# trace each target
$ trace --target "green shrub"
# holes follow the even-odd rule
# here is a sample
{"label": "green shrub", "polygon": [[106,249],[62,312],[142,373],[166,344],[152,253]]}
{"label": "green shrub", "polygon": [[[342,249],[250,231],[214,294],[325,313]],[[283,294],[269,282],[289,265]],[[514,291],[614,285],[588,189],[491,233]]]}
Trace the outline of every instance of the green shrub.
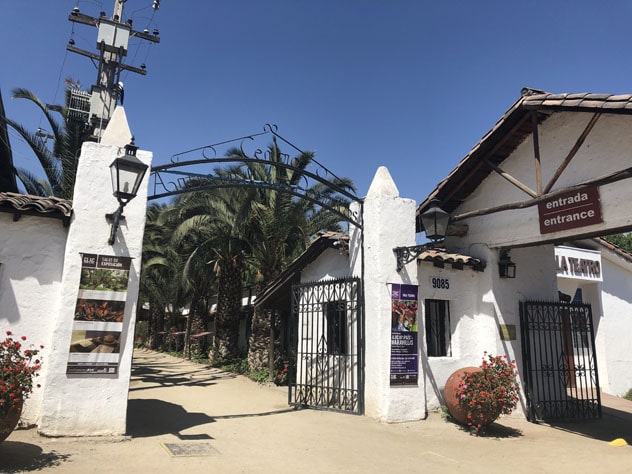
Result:
{"label": "green shrub", "polygon": [[625,398],[627,400],[632,401],[632,389],[631,389],[622,397]]}
{"label": "green shrub", "polygon": [[259,369],[257,370],[249,371],[246,375],[252,380],[258,383],[259,383],[263,384],[268,382],[269,380],[269,371],[266,369]]}
{"label": "green shrub", "polygon": [[242,358],[228,359],[222,359],[215,361],[212,365],[213,367],[218,368],[225,371],[237,374],[245,374],[248,372],[248,368],[247,357]]}

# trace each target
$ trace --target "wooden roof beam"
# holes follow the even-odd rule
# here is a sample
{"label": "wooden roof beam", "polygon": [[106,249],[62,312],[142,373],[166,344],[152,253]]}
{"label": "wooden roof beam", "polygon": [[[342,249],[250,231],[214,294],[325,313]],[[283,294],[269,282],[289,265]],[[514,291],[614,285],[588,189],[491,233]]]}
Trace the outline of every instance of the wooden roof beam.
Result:
{"label": "wooden roof beam", "polygon": [[576,185],[540,196],[534,198],[530,200],[510,203],[490,208],[476,210],[467,212],[451,217],[451,222],[462,220],[508,210],[528,208],[546,200],[551,199],[566,193],[590,187],[608,184],[632,177],[632,167],[630,167],[605,176],[588,180]]}
{"label": "wooden roof beam", "polygon": [[544,194],[548,193],[571,161],[575,156],[581,146],[601,115],[600,113],[595,113],[591,118],[584,130],[569,153],[560,165],[553,176],[544,189]]}
{"label": "wooden roof beam", "polygon": [[[501,147],[505,145],[506,141],[510,139],[514,133],[522,127],[524,123],[530,117],[528,114],[520,118],[520,119],[491,149],[485,156],[493,156]],[[475,165],[461,181],[459,185],[454,187],[446,196],[442,198],[442,201],[446,201],[450,199],[459,191],[463,184],[469,180],[480,167],[487,163],[483,160]]]}
{"label": "wooden roof beam", "polygon": [[538,194],[526,185],[521,182],[517,179],[512,176],[490,161],[486,157],[483,161],[491,168],[502,177],[532,197],[537,197]]}

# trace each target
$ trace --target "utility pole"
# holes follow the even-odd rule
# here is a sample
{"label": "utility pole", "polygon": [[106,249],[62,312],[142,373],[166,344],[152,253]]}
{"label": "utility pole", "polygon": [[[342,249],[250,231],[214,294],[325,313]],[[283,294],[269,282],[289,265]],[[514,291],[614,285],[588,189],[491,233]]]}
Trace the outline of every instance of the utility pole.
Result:
{"label": "utility pole", "polygon": [[[145,65],[141,64],[140,68],[122,64],[127,52],[129,37],[135,37],[155,43],[159,43],[158,30],[154,29],[151,35],[146,28],[143,32],[132,30],[132,20],[128,19],[125,23],[122,22],[124,5],[127,0],[114,0],[113,15],[109,20],[103,10],[98,18],[92,17],[81,13],[78,7],[74,7],[69,17],[70,21],[98,28],[98,32],[96,46],[98,50],[98,54],[76,48],[72,39],[67,46],[67,50],[87,57],[98,62],[97,82],[92,86],[88,121],[93,130],[92,139],[99,141],[119,100],[123,103],[123,88],[120,79],[121,71],[126,70],[146,76]],[[160,0],[153,0],[152,9],[157,10],[160,4]]]}

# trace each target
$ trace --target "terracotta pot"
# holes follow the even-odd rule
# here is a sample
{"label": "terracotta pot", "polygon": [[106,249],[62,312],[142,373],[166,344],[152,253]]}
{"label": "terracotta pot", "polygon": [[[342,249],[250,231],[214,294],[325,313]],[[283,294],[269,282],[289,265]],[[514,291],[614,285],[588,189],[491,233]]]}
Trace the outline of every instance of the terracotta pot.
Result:
{"label": "terracotta pot", "polygon": [[[464,367],[452,373],[446,382],[444,390],[444,396],[448,411],[455,420],[464,425],[468,425],[467,411],[460,407],[455,392],[462,380],[464,373],[475,373],[483,370],[479,367]],[[499,408],[496,412],[486,412],[481,414],[481,418],[477,420],[469,420],[475,424],[480,423],[483,427],[492,423],[500,416],[501,409]]]}
{"label": "terracotta pot", "polygon": [[444,397],[448,411],[455,420],[462,424],[467,425],[467,412],[459,406],[457,397],[455,392],[461,381],[463,376],[466,372],[469,373],[479,372],[483,369],[479,367],[472,367],[466,367],[459,369],[452,373],[445,383],[444,392]]}
{"label": "terracotta pot", "polygon": [[2,443],[13,431],[16,427],[19,421],[21,415],[21,411],[11,408],[7,415],[0,415],[0,443]]}

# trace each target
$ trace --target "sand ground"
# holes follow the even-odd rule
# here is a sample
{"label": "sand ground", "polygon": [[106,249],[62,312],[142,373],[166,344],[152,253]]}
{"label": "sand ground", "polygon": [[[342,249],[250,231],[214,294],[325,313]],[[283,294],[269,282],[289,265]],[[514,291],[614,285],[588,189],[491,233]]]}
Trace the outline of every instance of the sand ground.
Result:
{"label": "sand ground", "polygon": [[286,388],[263,386],[244,378],[151,351],[137,350],[135,357],[128,412],[128,435],[115,438],[44,438],[34,429],[16,430],[0,447],[0,472],[111,473],[317,473],[395,472],[402,473],[567,473],[632,473],[632,450],[630,446],[615,447],[608,442],[621,437],[632,445],[632,402],[604,395],[604,418],[596,421],[552,425],[531,423],[513,416],[501,418],[484,437],[473,437],[458,426],[445,420],[437,413],[431,413],[425,421],[387,425],[367,417],[312,410],[294,410],[288,407]]}

